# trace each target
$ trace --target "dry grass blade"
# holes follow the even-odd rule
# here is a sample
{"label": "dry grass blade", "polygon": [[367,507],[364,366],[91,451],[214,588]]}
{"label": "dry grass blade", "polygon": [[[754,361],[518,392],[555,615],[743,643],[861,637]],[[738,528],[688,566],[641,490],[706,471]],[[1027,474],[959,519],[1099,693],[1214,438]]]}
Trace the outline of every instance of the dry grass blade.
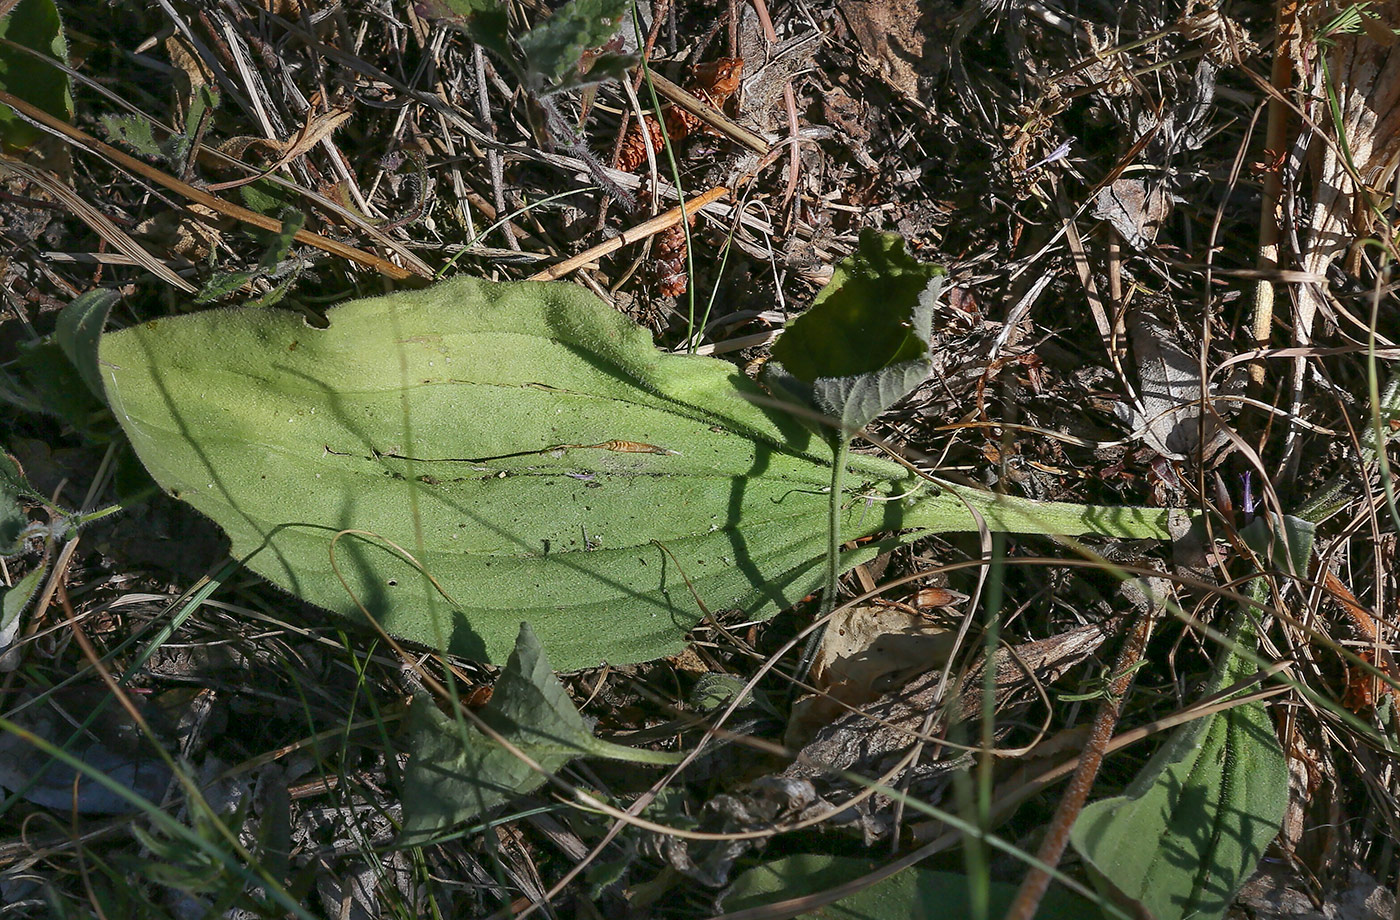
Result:
{"label": "dry grass blade", "polygon": [[[0,90],[0,101],[24,117],[58,134],[75,146],[101,155],[133,173],[219,213],[260,229],[276,232],[282,229],[281,221],[229,202],[164,173],[60,120],[7,92]],[[372,268],[393,279],[402,280],[412,277],[412,273],[380,257],[306,230],[299,230],[294,236],[295,240],[366,267]]]}
{"label": "dry grass blade", "polygon": [[195,293],[197,288],[182,278],[166,265],[148,252],[128,234],[115,225],[100,211],[85,200],[70,186],[51,173],[10,157],[0,157],[0,170],[19,176],[48,192],[91,228],[105,241],[162,280],[176,289],[188,293]]}

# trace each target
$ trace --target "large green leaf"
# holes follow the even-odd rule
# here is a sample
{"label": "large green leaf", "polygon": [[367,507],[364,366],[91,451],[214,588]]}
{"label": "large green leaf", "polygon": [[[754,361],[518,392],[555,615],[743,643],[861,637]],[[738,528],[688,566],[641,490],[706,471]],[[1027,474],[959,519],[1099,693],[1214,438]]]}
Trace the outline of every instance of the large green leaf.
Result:
{"label": "large green leaf", "polygon": [[[100,352],[108,403],[158,484],[219,522],[253,570],[316,604],[355,618],[358,599],[390,633],[475,658],[504,661],[521,620],[530,621],[558,668],[645,660],[677,651],[703,612],[741,608],[751,617],[769,616],[819,585],[826,535],[828,448],[792,419],[755,403],[763,394],[733,366],[713,359],[660,354],[647,333],[576,285],[531,283],[496,284],[463,278],[425,290],[355,301],[329,311],[329,329],[312,329],[296,316],[267,309],[219,310],[151,322],[102,337]],[[965,531],[977,527],[963,500],[973,503],[994,530],[1166,538],[1166,511],[1090,508],[931,489],[891,462],[856,457],[849,465],[853,497],[843,516],[843,540],[906,528]],[[443,588],[441,595],[388,541],[412,553]],[[842,561],[847,567],[882,548],[873,543]]]}
{"label": "large green leaf", "polygon": [[[417,843],[541,786],[546,778],[515,754],[476,729],[440,711],[430,699],[421,696],[413,701],[409,716],[410,759],[404,778],[404,839]],[[479,714],[482,721],[550,774],[578,756],[593,756],[658,765],[676,763],[682,756],[620,746],[594,737],[554,673],[530,626],[522,623],[516,645],[495,686],[490,702]]]}

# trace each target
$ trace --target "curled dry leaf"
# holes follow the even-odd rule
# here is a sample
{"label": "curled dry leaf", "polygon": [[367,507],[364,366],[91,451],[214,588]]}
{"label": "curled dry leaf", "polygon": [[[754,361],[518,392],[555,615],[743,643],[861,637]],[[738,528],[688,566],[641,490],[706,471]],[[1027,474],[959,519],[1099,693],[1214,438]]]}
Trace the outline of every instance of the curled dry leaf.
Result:
{"label": "curled dry leaf", "polygon": [[836,614],[829,622],[811,668],[811,684],[823,694],[812,695],[795,703],[785,739],[789,747],[801,747],[820,727],[828,724],[849,707],[857,707],[873,701],[920,674],[943,667],[952,648],[954,635],[930,622],[926,617],[900,606],[870,604],[852,607]]}
{"label": "curled dry leaf", "polygon": [[[802,749],[803,758],[785,770],[786,775],[810,776],[824,773],[830,768],[868,772],[888,765],[891,758],[903,754],[916,740],[915,734],[924,727],[929,713],[943,707],[945,697],[938,696],[942,677],[940,669],[930,669],[918,676],[901,692],[877,701],[862,712],[847,712],[821,728],[816,737]],[[1109,634],[1109,627],[1089,624],[1043,640],[1035,640],[999,650],[993,659],[996,671],[995,712],[1002,714],[1036,697],[1036,684],[1049,685],[1094,653]],[[974,717],[981,711],[983,660],[972,667],[959,684],[951,683],[949,691],[956,695],[949,708],[954,721]],[[947,771],[951,761],[923,762],[912,768],[918,778]],[[1010,723],[1011,719],[998,718],[998,726]],[[936,734],[942,730],[936,722],[932,730]]]}

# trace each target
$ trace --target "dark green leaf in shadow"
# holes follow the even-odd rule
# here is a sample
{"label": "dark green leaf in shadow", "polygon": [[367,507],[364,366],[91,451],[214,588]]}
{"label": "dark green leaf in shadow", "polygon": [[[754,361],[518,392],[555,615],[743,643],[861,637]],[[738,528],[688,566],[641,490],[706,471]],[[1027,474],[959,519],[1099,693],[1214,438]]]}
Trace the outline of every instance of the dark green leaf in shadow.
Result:
{"label": "dark green leaf in shadow", "polygon": [[[63,70],[26,51],[0,42],[0,88],[67,122],[73,118],[73,106],[69,78]],[[67,65],[67,45],[59,12],[53,0],[20,0],[0,22],[0,39],[4,39]],[[21,149],[29,146],[40,136],[38,131],[7,106],[0,104],[0,148]]]}
{"label": "dark green leaf in shadow", "polygon": [[115,430],[112,418],[101,399],[89,389],[79,371],[55,337],[49,337],[38,342],[21,344],[19,356],[12,366],[25,387],[37,400],[44,411],[55,416],[92,440],[104,442],[112,437]]}
{"label": "dark green leaf in shadow", "polygon": [[[1254,872],[1265,849],[1279,831],[1289,798],[1287,763],[1264,705],[1250,702],[1178,727],[1122,795],[1089,804],[1072,827],[1071,842],[1092,868],[1095,881],[1102,888],[1138,903],[1157,920],[1215,920],[1224,916],[1236,892]],[[1253,675],[1257,669],[1250,656],[1257,644],[1249,607],[1242,605],[1235,611],[1236,625],[1208,693],[1214,693]],[[1311,525],[1292,517],[1287,542],[1302,552],[1311,544]],[[1260,553],[1272,537],[1263,527],[1251,534]],[[1249,588],[1264,601],[1263,578],[1255,578]]]}
{"label": "dark green leaf in shadow", "polygon": [[29,520],[21,500],[26,499],[43,505],[47,500],[28,483],[15,461],[0,449],[0,556],[12,556],[24,551],[24,533],[29,527]]}
{"label": "dark green leaf in shadow", "polygon": [[[963,918],[971,916],[972,906],[967,877],[958,873],[911,868],[819,909],[803,912],[800,917],[830,920],[924,920],[931,917]],[[736,911],[821,893],[875,871],[880,864],[861,859],[810,854],[802,854],[769,862],[743,873],[723,897],[722,906],[725,911]],[[1063,889],[1051,887],[1035,916],[1041,920],[1084,920],[1099,913],[1092,903]],[[1018,889],[1014,884],[991,883],[989,895],[990,916],[1004,915]]]}
{"label": "dark green leaf in shadow", "polygon": [[100,400],[105,397],[98,366],[99,341],[111,307],[120,299],[120,293],[107,289],[95,289],[84,293],[65,306],[58,316],[54,335],[61,349],[90,391]]}
{"label": "dark green leaf in shadow", "polygon": [[[541,786],[546,778],[513,753],[470,725],[443,713],[428,697],[415,698],[408,722],[410,760],[404,778],[404,839],[417,843]],[[491,700],[479,714],[483,722],[551,774],[578,756],[595,756],[652,764],[676,763],[680,756],[612,745],[593,736],[548,663],[533,629],[522,623],[515,648],[497,681]]]}

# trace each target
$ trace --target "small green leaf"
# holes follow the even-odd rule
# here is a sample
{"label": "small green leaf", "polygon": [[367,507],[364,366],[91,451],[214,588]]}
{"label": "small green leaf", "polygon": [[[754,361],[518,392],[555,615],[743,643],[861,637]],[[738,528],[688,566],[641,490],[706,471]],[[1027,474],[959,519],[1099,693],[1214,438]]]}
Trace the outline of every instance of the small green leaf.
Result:
{"label": "small green leaf", "polygon": [[[972,904],[967,877],[958,873],[911,868],[819,909],[802,913],[802,917],[817,920],[919,920],[932,917],[962,918],[971,916]],[[721,906],[728,912],[758,907],[780,901],[821,893],[874,872],[880,864],[868,860],[812,854],[803,854],[770,861],[745,872],[724,895]],[[1035,915],[1040,920],[1084,920],[1099,914],[1092,903],[1061,888],[1050,888]],[[1009,907],[1018,889],[1014,884],[992,882],[989,893],[989,915],[1001,916]]]}
{"label": "small green leaf", "polygon": [[17,465],[8,454],[0,450],[0,556],[11,556],[23,551],[23,535],[30,524],[20,498],[43,501],[42,497],[25,480]]}
{"label": "small green leaf", "polygon": [[[441,832],[541,786],[546,778],[511,752],[474,728],[443,714],[429,698],[419,696],[412,704],[408,724],[410,757],[404,780],[404,837],[415,842]],[[527,623],[521,625],[516,645],[496,684],[490,703],[479,713],[481,720],[551,774],[579,756],[597,756],[642,763],[663,764],[678,762],[680,756],[629,748],[602,741],[591,734],[545,657],[537,638]]]}
{"label": "small green leaf", "polygon": [[630,0],[570,0],[550,18],[519,38],[519,44],[531,77],[531,89],[538,90],[558,83],[576,69],[586,49],[602,46],[612,38],[627,11]]}
{"label": "small green leaf", "polygon": [[259,263],[261,268],[270,272],[286,259],[295,241],[295,235],[303,228],[306,218],[305,214],[296,210],[288,210],[282,217],[282,223],[278,232],[272,235],[268,247]]}
{"label": "small green leaf", "polygon": [[191,96],[182,131],[171,135],[159,146],[159,151],[175,171],[179,172],[185,168],[191,147],[198,134],[200,124],[205,118],[207,112],[218,107],[220,100],[220,94],[206,84],[200,84]]}
{"label": "small green leaf", "polygon": [[[0,42],[0,88],[65,121],[71,121],[73,114],[73,103],[68,76],[64,71],[34,55]],[[59,12],[53,0],[20,0],[8,14],[0,20],[0,38],[34,51],[66,65],[68,61],[66,40]],[[28,147],[40,136],[38,131],[7,106],[0,105],[0,147],[19,150]]]}
{"label": "small green leaf", "polygon": [[[267,237],[267,246],[256,270],[252,271],[215,272],[196,295],[195,302],[202,304],[220,300],[238,290],[252,281],[275,273],[280,264],[287,258],[296,236],[305,224],[305,214],[295,209],[284,208],[280,229]],[[250,305],[268,307],[280,302],[299,275],[299,271],[291,271],[277,287]]]}
{"label": "small green leaf", "polygon": [[15,497],[26,497],[42,503],[46,500],[43,495],[33,488],[24,476],[15,460],[4,452],[0,450],[0,494],[6,494]]}
{"label": "small green leaf", "polygon": [[205,304],[220,300],[237,291],[260,274],[256,272],[244,271],[234,271],[230,272],[216,272],[205,283],[195,297],[195,304]]}
{"label": "small green leaf", "polygon": [[101,120],[111,141],[123,144],[148,157],[154,158],[162,156],[162,149],[154,134],[154,126],[150,120],[140,115],[103,115]]}
{"label": "small green leaf", "polygon": [[0,671],[9,671],[14,669],[3,653],[9,651],[18,633],[21,622],[21,614],[38,594],[48,567],[42,565],[26,575],[8,589],[0,587]]}
{"label": "small green leaf", "polygon": [[836,265],[832,278],[805,313],[789,324],[773,347],[773,354],[793,376],[809,384],[822,377],[849,377],[873,372],[906,361],[918,360],[926,355],[931,328],[933,302],[940,288],[943,269],[917,261],[906,253],[903,239],[895,234],[862,231],[856,251]]}
{"label": "small green leaf", "polygon": [[239,195],[248,208],[264,215],[276,216],[294,207],[295,201],[287,190],[265,179],[260,179],[239,188]]}
{"label": "small green leaf", "polygon": [[907,254],[900,236],[864,231],[855,252],[836,266],[831,281],[819,294],[812,307],[790,324],[773,348],[774,361],[769,362],[765,380],[774,391],[808,406],[846,438],[858,431],[925,380],[932,365],[928,352],[933,310],[944,283],[942,268],[918,262]]}
{"label": "small green leaf", "polygon": [[1316,532],[1316,523],[1301,517],[1289,514],[1282,515],[1281,529],[1271,525],[1278,521],[1276,514],[1259,515],[1240,532],[1248,546],[1282,570],[1291,572],[1301,576],[1307,572]]}
{"label": "small green leaf", "polygon": [[95,289],[84,293],[63,308],[56,321],[55,338],[69,361],[93,394],[100,400],[105,397],[98,366],[98,351],[101,334],[111,307],[121,298],[118,292],[106,289]]}

